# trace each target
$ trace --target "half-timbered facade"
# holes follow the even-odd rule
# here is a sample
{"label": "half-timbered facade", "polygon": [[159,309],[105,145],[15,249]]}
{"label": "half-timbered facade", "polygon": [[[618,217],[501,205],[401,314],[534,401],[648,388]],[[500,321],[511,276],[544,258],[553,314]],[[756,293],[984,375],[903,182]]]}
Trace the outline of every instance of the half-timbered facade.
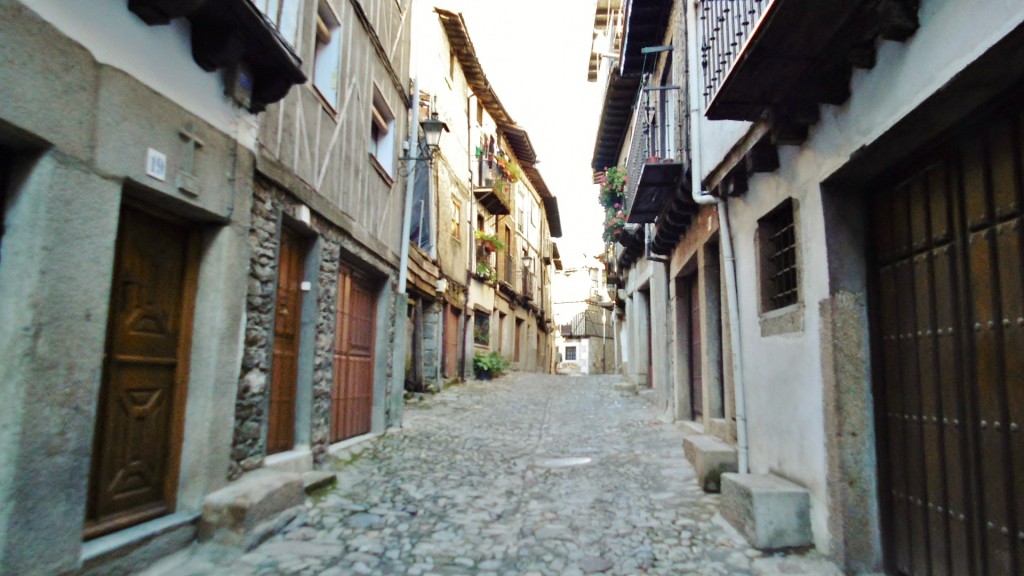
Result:
{"label": "half-timbered facade", "polygon": [[411,99],[409,86],[410,2],[384,1],[313,0],[263,3],[260,8],[278,27],[284,41],[302,60],[302,71],[310,79],[260,115],[249,237],[250,253],[244,352],[236,400],[231,478],[260,467],[302,471],[324,462],[331,446],[399,424],[402,396],[400,335],[404,333],[404,308],[397,285],[405,180],[399,173],[408,127]]}
{"label": "half-timbered facade", "polygon": [[[554,359],[550,285],[554,249],[551,239],[561,234],[556,201],[536,167],[537,156],[526,131],[514,123],[486,79],[461,14],[424,5],[417,9],[417,72],[426,111],[438,114],[452,130],[442,143],[431,184],[436,227],[436,244],[433,248],[441,280],[434,311],[425,315],[426,321],[434,318],[439,346],[421,345],[423,350],[437,350],[442,378],[470,376],[474,354],[496,351],[508,358],[515,370],[551,372]],[[432,366],[425,351],[422,366]],[[436,374],[431,368],[423,373]]]}

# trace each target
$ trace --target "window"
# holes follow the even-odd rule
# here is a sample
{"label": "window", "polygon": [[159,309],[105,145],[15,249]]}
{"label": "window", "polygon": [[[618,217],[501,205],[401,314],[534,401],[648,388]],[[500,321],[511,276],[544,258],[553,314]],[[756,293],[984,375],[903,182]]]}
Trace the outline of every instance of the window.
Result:
{"label": "window", "polygon": [[298,33],[302,0],[254,0],[257,7],[265,16],[270,23],[279,31],[281,35],[293,48],[297,47]]}
{"label": "window", "polygon": [[340,39],[340,25],[336,16],[328,4],[321,0],[316,17],[315,50],[313,64],[313,85],[329,106],[336,110],[338,106],[340,55],[341,44]]}
{"label": "window", "polygon": [[452,206],[451,227],[451,235],[457,239],[461,239],[461,213],[462,209],[461,202],[457,199],[453,198],[451,202]]}
{"label": "window", "polygon": [[526,200],[520,193],[517,197],[517,228],[519,232],[524,232],[525,221],[526,221],[524,209],[526,205]]}
{"label": "window", "polygon": [[394,153],[394,116],[389,109],[383,96],[376,88],[374,94],[371,122],[371,130],[370,153],[385,173],[389,176],[393,173]]}
{"label": "window", "polygon": [[476,311],[474,314],[474,328],[473,332],[474,340],[474,344],[484,345],[488,345],[490,341],[490,315],[484,312]]}
{"label": "window", "polygon": [[573,361],[577,360],[577,351],[576,346],[566,346],[565,351],[565,361]]}
{"label": "window", "polygon": [[797,254],[797,240],[794,216],[794,204],[792,199],[788,199],[758,221],[758,243],[761,283],[761,306],[763,312],[779,309],[797,303],[799,299],[799,280]]}

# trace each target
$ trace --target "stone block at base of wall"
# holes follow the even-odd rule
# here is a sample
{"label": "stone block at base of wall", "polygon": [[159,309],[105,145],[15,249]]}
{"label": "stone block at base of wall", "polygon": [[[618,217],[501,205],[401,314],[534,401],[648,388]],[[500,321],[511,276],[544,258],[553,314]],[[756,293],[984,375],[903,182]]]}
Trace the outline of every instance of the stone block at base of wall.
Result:
{"label": "stone block at base of wall", "polygon": [[721,513],[756,549],[763,550],[811,546],[812,536],[810,522],[810,501],[809,492],[801,486],[771,474],[759,475],[727,473],[722,474]]}
{"label": "stone block at base of wall", "polygon": [[716,438],[706,435],[692,435],[684,438],[683,447],[687,459],[694,467],[698,483],[705,492],[719,492],[721,485],[721,477],[724,473],[737,471],[737,454],[735,448]]}
{"label": "stone block at base of wall", "polygon": [[304,502],[305,494],[302,474],[264,469],[259,469],[248,473],[238,480],[206,497],[199,525],[199,541],[211,541],[221,544],[250,549],[272,535],[293,519]]}

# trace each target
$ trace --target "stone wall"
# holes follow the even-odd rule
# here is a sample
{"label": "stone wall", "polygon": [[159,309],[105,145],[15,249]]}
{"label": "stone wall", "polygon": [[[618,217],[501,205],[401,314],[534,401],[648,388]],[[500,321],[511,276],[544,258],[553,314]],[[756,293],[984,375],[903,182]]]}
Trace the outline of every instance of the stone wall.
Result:
{"label": "stone wall", "polygon": [[[266,426],[269,395],[279,243],[278,231],[283,214],[293,216],[301,203],[290,194],[262,178],[257,178],[254,184],[254,196],[249,240],[251,251],[244,350],[236,402],[235,424],[229,478],[233,479],[261,466],[266,454]],[[346,261],[383,278],[386,292],[394,292],[395,272],[370,251],[355,242],[343,231],[314,212],[307,232],[317,237],[320,243],[316,277],[317,304],[313,358],[310,447],[315,465],[325,461],[330,440],[334,339],[337,309],[338,269],[344,252]],[[395,311],[393,299],[386,299],[388,323],[388,342],[394,342]],[[394,424],[390,408],[385,408],[385,427]],[[384,406],[391,407],[391,387],[385,389]],[[394,370],[389,361],[385,377],[389,382]]]}

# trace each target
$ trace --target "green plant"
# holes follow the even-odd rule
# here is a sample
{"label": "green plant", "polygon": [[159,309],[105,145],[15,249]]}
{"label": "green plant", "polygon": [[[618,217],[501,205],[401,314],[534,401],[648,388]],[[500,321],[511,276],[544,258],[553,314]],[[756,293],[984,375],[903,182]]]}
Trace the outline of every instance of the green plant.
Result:
{"label": "green plant", "polygon": [[606,210],[606,215],[604,223],[604,227],[603,238],[605,242],[611,242],[615,240],[618,234],[624,227],[626,223],[626,218],[622,208],[611,208]]}
{"label": "green plant", "polygon": [[510,362],[497,351],[491,351],[489,352],[477,352],[474,357],[473,364],[475,372],[482,375],[487,375],[493,377],[501,376],[509,368]]}
{"label": "green plant", "polygon": [[484,281],[493,282],[497,282],[497,273],[494,267],[493,267],[488,263],[483,261],[477,262],[475,274],[477,278]]}
{"label": "green plant", "polygon": [[618,209],[622,208],[627,178],[625,169],[621,167],[616,166],[608,169],[601,176],[599,180],[600,186],[599,202],[607,210]]}
{"label": "green plant", "polygon": [[481,326],[474,326],[473,335],[474,340],[474,344],[478,344],[485,345],[489,344],[490,333],[487,327]]}
{"label": "green plant", "polygon": [[485,232],[481,230],[477,230],[475,233],[476,240],[490,251],[499,251],[505,249],[505,245],[496,235]]}

